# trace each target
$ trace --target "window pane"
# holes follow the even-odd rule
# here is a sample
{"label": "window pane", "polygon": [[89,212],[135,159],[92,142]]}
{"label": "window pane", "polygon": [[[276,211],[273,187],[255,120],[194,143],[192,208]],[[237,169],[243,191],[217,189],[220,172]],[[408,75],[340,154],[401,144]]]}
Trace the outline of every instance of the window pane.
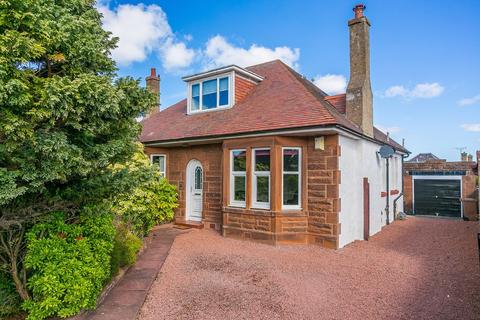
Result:
{"label": "window pane", "polygon": [[202,168],[200,167],[196,167],[195,172],[195,189],[197,190],[201,190],[202,188]]}
{"label": "window pane", "polygon": [[232,152],[233,158],[233,171],[246,171],[246,151],[234,151]]}
{"label": "window pane", "polygon": [[217,80],[215,79],[203,82],[202,87],[202,108],[205,109],[209,109],[216,108],[217,104]]}
{"label": "window pane", "polygon": [[289,171],[298,172],[299,170],[299,150],[297,149],[284,149],[283,154],[283,170],[285,171]]}
{"label": "window pane", "polygon": [[269,177],[267,176],[258,176],[257,179],[257,195],[256,193],[257,198],[257,202],[261,202],[268,203],[269,201]]}
{"label": "window pane", "polygon": [[270,171],[270,150],[255,150],[255,171]]}
{"label": "window pane", "polygon": [[283,179],[283,204],[286,205],[298,205],[299,203],[299,182],[298,178],[299,178],[298,174],[284,174]]}
{"label": "window pane", "polygon": [[245,201],[245,176],[234,176],[234,200],[237,201]]}
{"label": "window pane", "polygon": [[221,78],[219,81],[219,105],[223,106],[224,105],[228,105],[229,101],[228,100],[229,97],[228,96],[229,91],[228,90],[228,77],[224,78]]}
{"label": "window pane", "polygon": [[165,157],[163,156],[152,156],[152,164],[158,167],[159,171],[164,172],[165,170]]}
{"label": "window pane", "polygon": [[192,103],[191,107],[193,111],[199,110],[200,100],[200,95],[199,91],[200,87],[199,84],[196,84],[192,86]]}
{"label": "window pane", "polygon": [[199,89],[199,87],[200,89],[199,84],[195,84],[193,85],[192,86],[192,97],[198,97],[200,94]]}

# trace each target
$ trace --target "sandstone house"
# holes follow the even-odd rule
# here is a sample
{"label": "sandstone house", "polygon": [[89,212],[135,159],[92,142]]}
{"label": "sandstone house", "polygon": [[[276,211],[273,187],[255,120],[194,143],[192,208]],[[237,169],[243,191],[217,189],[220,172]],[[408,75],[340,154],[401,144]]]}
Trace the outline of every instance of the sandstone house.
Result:
{"label": "sandstone house", "polygon": [[[330,248],[338,248],[357,240],[361,240],[380,231],[383,226],[393,219],[393,201],[402,190],[402,158],[408,151],[373,126],[373,102],[370,81],[369,21],[363,14],[363,5],[354,7],[355,16],[347,22],[350,33],[350,78],[346,93],[331,97],[285,64],[277,60],[244,68],[232,65],[184,77],[187,90],[186,99],[160,111],[153,112],[142,122],[143,130],[140,139],[151,159],[170,182],[177,186],[179,193],[179,206],[175,217],[176,223],[202,226],[219,230],[224,236],[255,240],[273,244],[290,242],[313,243]],[[382,145],[390,145],[395,151],[389,162],[389,187],[386,186],[387,176],[386,161],[377,153]],[[158,94],[159,78],[153,69],[152,75],[146,79],[150,89]],[[403,211],[402,200],[395,209]],[[390,211],[387,216],[386,205],[388,198]]]}

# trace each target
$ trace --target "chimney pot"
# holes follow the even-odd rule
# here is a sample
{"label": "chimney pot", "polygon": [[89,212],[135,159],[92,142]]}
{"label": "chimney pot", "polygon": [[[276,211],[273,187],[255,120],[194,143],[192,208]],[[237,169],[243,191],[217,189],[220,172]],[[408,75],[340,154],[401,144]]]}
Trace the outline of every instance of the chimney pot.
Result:
{"label": "chimney pot", "polygon": [[158,74],[157,76],[156,69],[157,68],[151,68],[151,72],[149,76],[146,77],[146,86],[148,90],[156,96],[156,102],[154,106],[152,106],[152,108],[147,116],[159,111],[160,103],[160,78]]}
{"label": "chimney pot", "polygon": [[362,4],[357,4],[353,9],[353,10],[355,14],[355,19],[358,19],[363,17],[364,15],[363,13],[366,8],[366,6]]}

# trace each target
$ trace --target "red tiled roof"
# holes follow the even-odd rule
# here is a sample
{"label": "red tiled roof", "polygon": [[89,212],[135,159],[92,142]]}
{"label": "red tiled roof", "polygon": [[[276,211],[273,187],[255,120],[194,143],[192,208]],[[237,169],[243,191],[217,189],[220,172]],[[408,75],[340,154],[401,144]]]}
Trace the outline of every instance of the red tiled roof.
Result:
{"label": "red tiled roof", "polygon": [[341,103],[341,98],[328,97],[324,92],[279,60],[276,60],[246,68],[247,69],[264,77],[264,78],[251,93],[233,107],[226,110],[187,115],[187,103],[185,99],[159,112],[153,114],[142,122],[142,132],[139,140],[144,143],[175,140],[189,138],[197,138],[276,130],[282,129],[332,125],[340,125],[351,130],[361,133],[360,127],[348,120],[335,106]]}
{"label": "red tiled roof", "polygon": [[332,104],[340,113],[345,114],[346,112],[346,94],[344,93],[342,94],[341,94],[330,96],[325,97],[325,100]]}

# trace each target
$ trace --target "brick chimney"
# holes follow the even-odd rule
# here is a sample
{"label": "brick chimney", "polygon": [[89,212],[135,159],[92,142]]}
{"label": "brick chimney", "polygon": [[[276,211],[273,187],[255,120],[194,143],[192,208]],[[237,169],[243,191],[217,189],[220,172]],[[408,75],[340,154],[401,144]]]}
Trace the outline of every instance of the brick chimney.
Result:
{"label": "brick chimney", "polygon": [[149,113],[149,115],[153,113],[158,112],[160,109],[160,77],[156,72],[156,68],[151,68],[151,71],[150,76],[146,76],[146,84],[147,90],[156,95],[156,104],[154,105]]}
{"label": "brick chimney", "polygon": [[354,18],[348,21],[350,44],[350,78],[347,89],[346,96],[346,117],[361,127],[365,135],[373,137],[373,100],[370,79],[370,54],[369,33],[370,23],[364,15],[364,11],[366,8],[362,3],[353,8],[354,14]]}

